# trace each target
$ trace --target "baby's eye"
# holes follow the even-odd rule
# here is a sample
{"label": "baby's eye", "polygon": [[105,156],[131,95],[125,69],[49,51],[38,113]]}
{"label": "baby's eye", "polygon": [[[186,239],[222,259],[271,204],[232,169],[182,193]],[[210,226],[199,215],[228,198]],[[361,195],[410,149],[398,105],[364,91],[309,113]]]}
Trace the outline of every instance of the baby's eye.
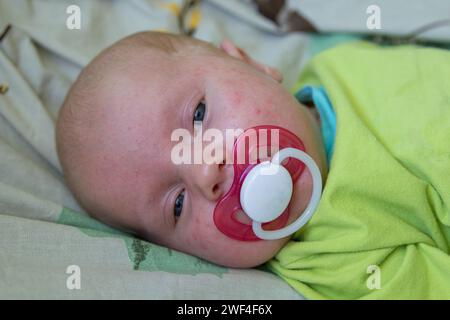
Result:
{"label": "baby's eye", "polygon": [[185,192],[184,189],[177,197],[175,200],[174,209],[174,214],[175,218],[179,218],[181,214],[183,207],[183,205]]}
{"label": "baby's eye", "polygon": [[193,122],[199,121],[203,121],[206,111],[206,105],[202,102],[200,102],[197,106],[194,112],[193,117]]}

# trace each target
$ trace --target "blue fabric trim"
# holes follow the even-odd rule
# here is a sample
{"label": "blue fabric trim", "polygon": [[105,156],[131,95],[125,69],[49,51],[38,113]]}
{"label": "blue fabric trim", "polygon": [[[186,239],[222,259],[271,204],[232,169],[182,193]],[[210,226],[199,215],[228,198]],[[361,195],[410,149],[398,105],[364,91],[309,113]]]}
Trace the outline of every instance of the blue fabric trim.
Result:
{"label": "blue fabric trim", "polygon": [[296,93],[295,96],[297,100],[304,103],[309,102],[313,102],[319,114],[321,123],[321,129],[322,137],[324,142],[327,160],[329,166],[332,156],[336,132],[336,116],[331,103],[324,88],[322,86],[317,88],[312,86],[305,86]]}

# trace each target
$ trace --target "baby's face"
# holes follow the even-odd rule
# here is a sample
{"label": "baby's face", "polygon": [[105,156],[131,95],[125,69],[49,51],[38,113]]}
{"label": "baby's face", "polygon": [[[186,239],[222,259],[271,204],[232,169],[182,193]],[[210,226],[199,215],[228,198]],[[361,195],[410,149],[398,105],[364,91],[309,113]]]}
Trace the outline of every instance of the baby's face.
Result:
{"label": "baby's face", "polygon": [[[149,63],[145,57],[137,58],[133,67],[127,70],[118,78],[106,80],[108,84],[100,96],[104,97],[101,103],[108,107],[98,131],[98,147],[90,174],[85,177],[93,187],[96,198],[108,204],[111,213],[139,231],[142,236],[156,243],[203,258],[216,263],[233,267],[251,267],[267,261],[285,244],[288,238],[274,241],[256,241],[246,242],[231,239],[219,231],[213,222],[213,211],[219,199],[230,188],[233,178],[233,164],[175,164],[171,157],[172,150],[179,141],[172,141],[171,136],[175,129],[185,128],[194,136],[194,120],[201,121],[203,131],[212,128],[220,130],[225,138],[225,129],[245,129],[259,125],[277,125],[285,128],[296,134],[303,142],[308,153],[316,162],[324,174],[325,170],[324,151],[316,121],[306,108],[298,103],[289,92],[267,74],[240,60],[219,52],[215,55],[192,55],[181,58],[161,59],[156,63]],[[296,219],[309,201],[312,183],[310,174],[306,169],[294,186],[290,222]],[[226,148],[224,155],[233,151]]]}

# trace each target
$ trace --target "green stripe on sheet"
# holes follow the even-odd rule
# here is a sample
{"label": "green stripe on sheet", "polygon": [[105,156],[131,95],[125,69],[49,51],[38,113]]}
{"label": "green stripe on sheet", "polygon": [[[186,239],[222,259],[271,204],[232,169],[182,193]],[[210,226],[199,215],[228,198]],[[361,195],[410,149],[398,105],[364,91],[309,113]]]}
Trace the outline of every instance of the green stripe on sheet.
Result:
{"label": "green stripe on sheet", "polygon": [[229,270],[228,269],[208,262],[196,257],[153,244],[112,228],[82,213],[63,207],[57,223],[73,226],[88,236],[105,238],[106,237],[123,239],[128,253],[129,258],[135,270],[146,271],[163,271],[173,273],[194,275],[208,273],[216,275],[220,277]]}

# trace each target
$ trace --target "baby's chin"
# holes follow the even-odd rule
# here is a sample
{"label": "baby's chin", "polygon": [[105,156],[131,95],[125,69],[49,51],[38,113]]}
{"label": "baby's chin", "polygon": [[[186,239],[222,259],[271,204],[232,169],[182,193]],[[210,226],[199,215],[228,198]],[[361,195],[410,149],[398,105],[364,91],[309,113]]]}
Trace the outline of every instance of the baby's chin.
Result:
{"label": "baby's chin", "polygon": [[250,268],[258,266],[268,261],[274,257],[282,247],[286,244],[289,239],[289,237],[277,240],[239,241],[230,239],[229,245],[222,250],[215,250],[212,252],[205,253],[201,258],[220,265],[233,268]]}

